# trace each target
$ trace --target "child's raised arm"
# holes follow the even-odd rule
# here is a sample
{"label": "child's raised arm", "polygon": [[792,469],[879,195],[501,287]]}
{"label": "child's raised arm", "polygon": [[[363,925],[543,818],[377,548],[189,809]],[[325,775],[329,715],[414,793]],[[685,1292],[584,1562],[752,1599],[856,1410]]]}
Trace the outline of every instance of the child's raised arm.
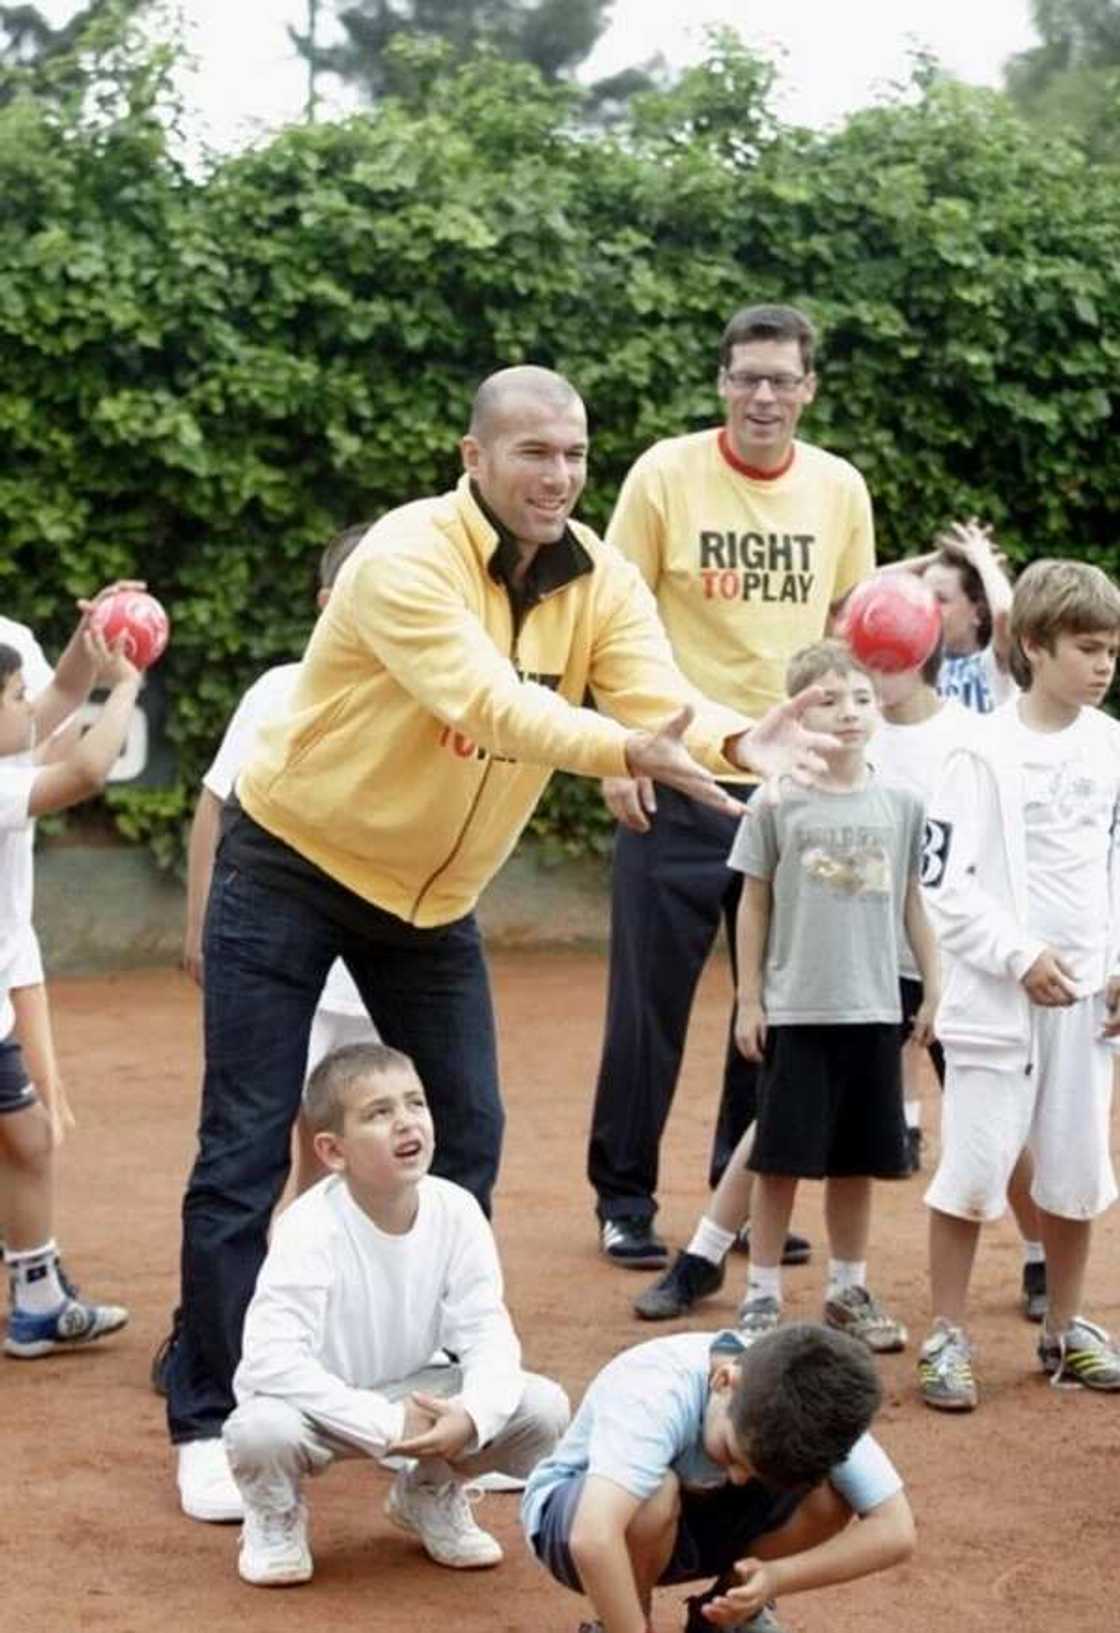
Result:
{"label": "child's raised arm", "polygon": [[118,649],[109,649],[100,635],[86,628],[82,637],[90,653],[94,679],[100,678],[111,686],[110,695],[96,721],[64,757],[43,767],[33,784],[28,804],[28,814],[33,817],[68,808],[98,793],[105,783],[125,740],[140,684],[140,674]]}

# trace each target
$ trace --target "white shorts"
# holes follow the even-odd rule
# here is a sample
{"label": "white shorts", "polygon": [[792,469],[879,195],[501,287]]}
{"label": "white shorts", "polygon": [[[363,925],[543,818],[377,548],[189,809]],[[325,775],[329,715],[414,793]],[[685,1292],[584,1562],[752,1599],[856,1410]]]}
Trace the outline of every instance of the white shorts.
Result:
{"label": "white shorts", "polygon": [[334,1011],[320,1007],[315,1012],[310,1035],[305,1077],[309,1075],[326,1055],[336,1049],[346,1045],[379,1041],[377,1031],[367,1014],[358,1015]]}
{"label": "white shorts", "polygon": [[941,1159],[924,1199],[928,1206],[963,1219],[987,1221],[1000,1218],[1005,1210],[1007,1185],[1022,1148],[1030,1148],[1036,1165],[1031,1197],[1040,1208],[1056,1216],[1079,1220],[1093,1219],[1109,1207],[1118,1195],[1110,1154],[1110,1119],[1114,1051],[1100,1037],[1105,1013],[1101,994],[1064,1008],[1032,1008],[1034,1038],[1032,1068],[1026,1073],[958,1065],[948,1053],[941,1130]]}
{"label": "white shorts", "polygon": [[8,984],[10,988],[21,988],[39,985],[44,983],[44,972],[37,934],[31,925],[26,925],[19,933],[18,944],[8,971]]}

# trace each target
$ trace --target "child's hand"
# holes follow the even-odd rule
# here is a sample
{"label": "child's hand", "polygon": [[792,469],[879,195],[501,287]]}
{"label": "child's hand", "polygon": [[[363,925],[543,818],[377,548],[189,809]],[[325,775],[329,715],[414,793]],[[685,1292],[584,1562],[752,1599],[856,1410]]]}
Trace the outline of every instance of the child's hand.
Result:
{"label": "child's hand", "polygon": [[1038,956],[1021,978],[1021,982],[1031,1002],[1042,1007],[1065,1007],[1073,1004],[1077,997],[1077,991],[1071,971],[1053,950],[1046,948]]}
{"label": "child's hand", "polygon": [[98,684],[109,688],[125,683],[139,682],[140,672],[124,654],[125,636],[121,636],[109,647],[103,636],[90,626],[83,631],[83,645],[96,670]]}
{"label": "child's hand", "polygon": [[912,1019],[909,1041],[928,1049],[936,1040],[934,1025],[939,995],[924,992],[922,1003]]}
{"label": "child's hand", "polygon": [[741,1001],[737,1004],[735,1023],[735,1040],[740,1053],[749,1061],[762,1062],[764,1055],[767,1032],[766,1014],[758,1001]]}
{"label": "child's hand", "polygon": [[1120,976],[1111,976],[1107,982],[1104,995],[1106,1010],[1106,1018],[1100,1035],[1107,1039],[1120,1036]]}
{"label": "child's hand", "polygon": [[717,1625],[736,1627],[757,1616],[776,1595],[776,1579],[771,1565],[753,1558],[737,1561],[733,1569],[738,1580],[736,1586],[705,1604],[701,1609],[705,1618]]}
{"label": "child's hand", "polygon": [[50,1124],[51,1144],[53,1149],[61,1146],[67,1134],[77,1126],[64,1085],[56,1079],[47,1107]]}
{"label": "child's hand", "polygon": [[942,537],[975,565],[981,560],[994,559],[994,547],[990,526],[980,524],[978,518],[972,517],[966,522],[953,523]]}
{"label": "child's hand", "polygon": [[[406,1407],[405,1430],[401,1440],[390,1449],[393,1454],[420,1458],[434,1456],[452,1460],[471,1444],[476,1435],[475,1424],[459,1400],[434,1397],[417,1393],[410,1396]],[[409,1410],[414,1407],[429,1420],[430,1425],[417,1433],[409,1433]]]}

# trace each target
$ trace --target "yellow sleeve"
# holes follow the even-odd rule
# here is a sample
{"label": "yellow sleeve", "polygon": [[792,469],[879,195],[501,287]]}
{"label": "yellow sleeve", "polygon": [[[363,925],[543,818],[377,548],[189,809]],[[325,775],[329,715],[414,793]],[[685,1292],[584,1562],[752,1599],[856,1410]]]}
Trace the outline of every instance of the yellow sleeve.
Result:
{"label": "yellow sleeve", "polygon": [[865,482],[858,472],[853,472],[854,480],[849,501],[849,524],[845,543],[838,559],[830,600],[832,607],[841,600],[859,583],[873,572],[875,564],[875,541],[871,499]]}
{"label": "yellow sleeve", "polygon": [[647,454],[640,457],[631,468],[624,481],[606,533],[606,540],[636,566],[647,586],[656,595],[661,575],[666,521],[660,480],[655,466]]}
{"label": "yellow sleeve", "polygon": [[394,679],[424,709],[493,753],[526,763],[597,777],[626,775],[624,729],[591,709],[577,708],[545,686],[519,679],[510,656],[502,652],[447,573],[446,563],[417,550],[408,554],[380,555],[372,562],[360,563],[347,582],[348,608],[358,639],[370,649]]}

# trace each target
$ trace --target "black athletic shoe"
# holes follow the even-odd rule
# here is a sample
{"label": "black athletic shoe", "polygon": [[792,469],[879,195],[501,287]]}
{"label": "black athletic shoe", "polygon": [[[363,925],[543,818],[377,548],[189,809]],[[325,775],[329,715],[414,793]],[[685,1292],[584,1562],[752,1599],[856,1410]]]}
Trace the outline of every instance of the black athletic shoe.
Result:
{"label": "black athletic shoe", "polygon": [[153,1355],[150,1365],[149,1378],[151,1388],[159,1396],[166,1397],[169,1391],[168,1382],[168,1372],[172,1349],[178,1337],[181,1326],[181,1310],[176,1308],[172,1316],[171,1329],[161,1341]]}
{"label": "black athletic shoe", "polygon": [[921,1172],[922,1164],[923,1133],[920,1128],[907,1126],[906,1133],[907,1157],[910,1175]]}
{"label": "black athletic shoe", "polygon": [[640,1216],[624,1216],[605,1220],[601,1223],[600,1240],[601,1250],[608,1259],[621,1267],[644,1270],[665,1268],[669,1258],[667,1244],[655,1234],[651,1218]]}
{"label": "black athletic shoe", "polygon": [[[780,1262],[784,1266],[796,1266],[808,1263],[811,1256],[811,1245],[808,1239],[792,1232],[787,1234]],[[744,1225],[739,1231],[734,1244],[735,1250],[749,1255],[750,1247],[749,1225]]]}
{"label": "black athletic shoe", "polygon": [[1048,1306],[1047,1273],[1046,1262],[1024,1263],[1022,1275],[1021,1300],[1023,1314],[1026,1319],[1034,1323],[1041,1323],[1047,1314]]}
{"label": "black athletic shoe", "polygon": [[723,1263],[716,1265],[704,1257],[682,1250],[662,1277],[635,1300],[633,1308],[638,1317],[647,1320],[669,1320],[685,1314],[698,1301],[716,1292],[723,1284],[725,1272]]}

